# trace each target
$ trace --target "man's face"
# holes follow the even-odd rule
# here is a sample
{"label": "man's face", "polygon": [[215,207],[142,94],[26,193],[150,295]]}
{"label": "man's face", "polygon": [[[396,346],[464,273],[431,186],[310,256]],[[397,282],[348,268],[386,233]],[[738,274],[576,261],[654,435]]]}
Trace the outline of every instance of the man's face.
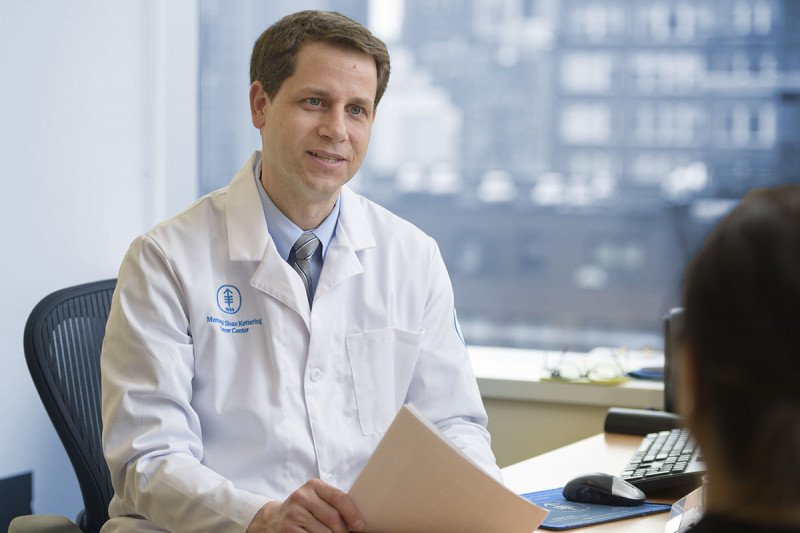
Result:
{"label": "man's face", "polygon": [[262,181],[276,204],[312,205],[319,204],[333,204],[341,186],[348,182],[360,167],[366,154],[374,116],[374,101],[377,85],[377,74],[374,60],[367,55],[311,41],[300,48],[294,74],[287,78],[270,101],[259,82],[254,83],[250,93],[253,123],[261,131],[263,154]]}

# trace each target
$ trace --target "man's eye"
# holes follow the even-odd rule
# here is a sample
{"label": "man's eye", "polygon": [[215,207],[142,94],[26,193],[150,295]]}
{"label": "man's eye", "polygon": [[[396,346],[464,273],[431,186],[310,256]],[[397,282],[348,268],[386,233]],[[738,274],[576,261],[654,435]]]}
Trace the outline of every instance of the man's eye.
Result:
{"label": "man's eye", "polygon": [[361,115],[364,113],[364,109],[360,106],[352,106],[350,109],[350,113],[354,115]]}
{"label": "man's eye", "polygon": [[313,97],[307,99],[307,103],[308,103],[313,106],[318,106],[322,103],[320,98]]}

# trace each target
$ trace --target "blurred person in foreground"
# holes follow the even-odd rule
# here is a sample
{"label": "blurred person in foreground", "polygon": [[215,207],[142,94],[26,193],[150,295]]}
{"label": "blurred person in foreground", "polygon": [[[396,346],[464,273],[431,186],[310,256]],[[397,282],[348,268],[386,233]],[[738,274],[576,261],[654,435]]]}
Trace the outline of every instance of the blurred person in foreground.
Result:
{"label": "blurred person in foreground", "polygon": [[719,532],[779,533],[800,531],[800,184],[752,191],[718,225],[686,270],[684,289],[685,325],[682,355],[680,407],[707,463],[707,482],[704,489],[705,511],[703,519],[691,529],[692,533]]}

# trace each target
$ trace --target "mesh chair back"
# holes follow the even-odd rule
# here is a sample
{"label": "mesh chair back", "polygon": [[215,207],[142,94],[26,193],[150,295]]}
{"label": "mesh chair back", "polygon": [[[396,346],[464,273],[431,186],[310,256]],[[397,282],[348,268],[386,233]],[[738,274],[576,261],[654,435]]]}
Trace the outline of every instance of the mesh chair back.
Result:
{"label": "mesh chair back", "polygon": [[100,411],[100,354],[112,296],[117,281],[113,279],[85,284],[60,290],[44,298],[32,311],[26,324],[24,335],[24,349],[29,370],[44,406],[64,446],[77,476],[85,508],[76,521],[83,531],[98,531],[108,518],[108,507],[113,491],[107,466],[102,451],[101,437],[102,425]]}

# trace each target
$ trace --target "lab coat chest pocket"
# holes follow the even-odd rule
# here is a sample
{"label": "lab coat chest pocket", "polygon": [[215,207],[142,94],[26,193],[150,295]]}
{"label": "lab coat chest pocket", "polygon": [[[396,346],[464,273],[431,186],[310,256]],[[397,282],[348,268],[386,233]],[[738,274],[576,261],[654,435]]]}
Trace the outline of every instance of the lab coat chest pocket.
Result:
{"label": "lab coat chest pocket", "polygon": [[353,379],[358,412],[362,433],[366,436],[385,432],[405,399],[419,354],[422,333],[396,328],[388,327],[346,336],[347,350]]}

